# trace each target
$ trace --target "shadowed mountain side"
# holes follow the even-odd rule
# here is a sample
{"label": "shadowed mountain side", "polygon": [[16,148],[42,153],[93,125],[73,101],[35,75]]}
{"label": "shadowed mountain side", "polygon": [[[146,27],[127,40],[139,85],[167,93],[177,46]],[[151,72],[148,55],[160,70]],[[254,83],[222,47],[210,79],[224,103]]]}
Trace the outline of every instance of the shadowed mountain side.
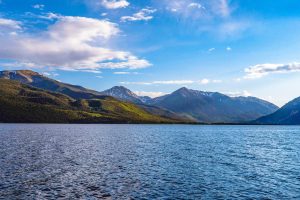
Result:
{"label": "shadowed mountain side", "polygon": [[195,90],[191,90],[186,88],[182,88],[170,94],[160,97],[153,99],[153,105],[158,106],[182,115],[190,117],[196,119],[200,122],[211,123],[220,123],[218,122],[227,123],[234,123],[244,122],[257,119],[259,117],[270,114],[276,111],[278,107],[266,101],[253,97],[230,97],[220,93],[206,92],[199,91]]}
{"label": "shadowed mountain side", "polygon": [[254,123],[259,124],[265,124],[284,125],[300,125],[300,97],[298,97],[285,105],[281,108],[275,112],[271,114],[260,118],[254,121]]}

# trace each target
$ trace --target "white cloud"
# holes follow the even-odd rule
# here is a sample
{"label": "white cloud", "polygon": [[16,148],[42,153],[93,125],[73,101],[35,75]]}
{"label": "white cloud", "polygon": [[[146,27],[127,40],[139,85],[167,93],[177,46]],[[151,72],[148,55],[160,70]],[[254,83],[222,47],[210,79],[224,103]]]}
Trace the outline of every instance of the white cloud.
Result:
{"label": "white cloud", "polygon": [[121,21],[123,22],[130,21],[147,21],[153,19],[153,17],[154,16],[150,15],[156,12],[156,9],[151,9],[145,8],[143,9],[138,12],[134,14],[132,15],[134,16],[125,16],[121,17]]}
{"label": "white cloud", "polygon": [[48,72],[42,72],[41,74],[44,76],[50,76],[52,75]]}
{"label": "white cloud", "polygon": [[55,77],[60,75],[58,73],[50,72],[42,72],[41,74],[44,76],[49,76],[52,77],[50,76]]}
{"label": "white cloud", "polygon": [[195,83],[195,81],[189,80],[169,80],[167,81],[160,81],[144,82],[120,82],[120,84],[129,85],[182,85],[191,84]]}
{"label": "white cloud", "polygon": [[[148,67],[152,65],[146,60],[137,58],[129,52],[112,50],[104,46],[110,38],[117,35],[120,31],[117,25],[108,21],[82,17],[60,16],[54,24],[49,26],[47,30],[35,35],[25,34],[20,34],[16,36],[4,35],[0,35],[0,59],[9,59],[16,62],[7,63],[12,66],[21,67],[18,65],[28,65],[29,62],[33,68],[39,67],[56,68],[63,70],[98,71],[102,68],[124,68],[135,69]],[[19,25],[10,21],[3,21],[5,22],[18,28]]]}
{"label": "white cloud", "polygon": [[38,16],[39,18],[44,19],[50,20],[62,18],[63,16],[60,15],[55,13],[50,12],[48,13],[44,14],[46,15],[42,15]]}
{"label": "white cloud", "polygon": [[139,91],[134,91],[135,94],[139,96],[147,96],[153,98],[154,98],[165,95],[167,93],[159,92],[153,92]]}
{"label": "white cloud", "polygon": [[204,10],[204,7],[199,3],[197,3],[193,2],[189,4],[188,7],[192,8],[196,8],[200,9],[203,8]]}
{"label": "white cloud", "polygon": [[[218,17],[225,18],[230,16],[231,12],[231,11],[228,0],[214,0],[202,1],[200,5],[200,3],[193,0],[156,0],[157,4],[162,5],[161,4],[166,7],[166,9],[172,12],[185,18],[201,18],[206,19]],[[193,10],[190,8],[194,8]],[[198,10],[201,9],[201,11]]]}
{"label": "white cloud", "polygon": [[[148,61],[144,59],[140,59],[128,53],[124,52],[119,52],[125,55],[120,55],[119,61],[120,59],[121,61],[115,62],[106,62],[100,63],[97,65],[101,68],[108,69],[122,69],[126,68],[133,69],[139,69],[149,67],[153,65]],[[122,60],[123,60],[125,61],[122,62]]]}
{"label": "white cloud", "polygon": [[113,72],[113,74],[120,75],[127,75],[131,74],[136,75],[140,73],[136,72],[129,72],[122,71],[118,72]]}
{"label": "white cloud", "polygon": [[21,29],[21,22],[9,19],[1,18],[0,19],[0,30],[16,30]]}
{"label": "white cloud", "polygon": [[300,63],[290,63],[288,64],[259,64],[245,69],[246,76],[243,77],[246,79],[253,79],[260,78],[267,75],[274,73],[283,73],[300,72]]}
{"label": "white cloud", "polygon": [[222,80],[211,80],[206,78],[201,80],[200,79],[199,84],[206,85],[212,83],[217,84],[218,83],[222,83]]}
{"label": "white cloud", "polygon": [[161,81],[143,82],[120,82],[121,84],[128,85],[181,85],[198,84],[204,84],[215,83],[219,83],[222,81],[220,80],[215,80],[203,79],[199,81],[189,80],[173,80]]}
{"label": "white cloud", "polygon": [[108,9],[113,9],[124,8],[130,5],[130,3],[126,0],[102,0],[101,4],[103,4],[101,5]]}
{"label": "white cloud", "polygon": [[220,80],[213,80],[210,82],[215,83],[222,83],[224,81]]}
{"label": "white cloud", "polygon": [[225,94],[231,97],[247,97],[252,96],[252,94],[246,90],[245,90],[241,92],[225,92]]}
{"label": "white cloud", "polygon": [[40,4],[36,4],[32,6],[32,7],[36,9],[43,10],[45,6],[46,5]]}
{"label": "white cloud", "polygon": [[194,81],[188,80],[172,80],[170,81],[156,81],[152,82],[155,84],[159,84],[174,85],[179,85],[190,84],[194,83]]}
{"label": "white cloud", "polygon": [[200,82],[200,84],[204,84],[205,85],[211,82],[210,81],[209,79],[202,79]]}
{"label": "white cloud", "polygon": [[115,72],[112,74],[121,75],[126,75],[131,73],[129,72]]}
{"label": "white cloud", "polygon": [[211,48],[207,51],[211,52],[217,50],[215,48]]}
{"label": "white cloud", "polygon": [[231,47],[227,47],[226,49],[227,51],[231,51],[233,49]]}

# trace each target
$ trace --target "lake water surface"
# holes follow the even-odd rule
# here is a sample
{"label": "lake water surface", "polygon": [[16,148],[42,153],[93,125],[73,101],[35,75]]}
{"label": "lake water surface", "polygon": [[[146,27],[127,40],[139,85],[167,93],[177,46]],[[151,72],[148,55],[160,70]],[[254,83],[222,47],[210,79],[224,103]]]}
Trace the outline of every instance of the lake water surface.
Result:
{"label": "lake water surface", "polygon": [[154,199],[300,199],[300,127],[294,126],[204,126],[182,125],[42,125],[0,124],[0,198],[7,199]]}

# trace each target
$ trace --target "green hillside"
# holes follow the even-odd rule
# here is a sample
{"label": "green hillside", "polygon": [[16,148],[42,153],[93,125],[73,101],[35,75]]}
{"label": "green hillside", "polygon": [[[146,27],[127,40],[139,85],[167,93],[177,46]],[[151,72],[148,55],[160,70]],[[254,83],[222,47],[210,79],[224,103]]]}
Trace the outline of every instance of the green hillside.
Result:
{"label": "green hillside", "polygon": [[136,106],[133,104],[119,101],[111,97],[102,97],[98,99],[80,100],[75,100],[65,95],[44,90],[39,89],[19,83],[21,82],[2,79],[0,79],[0,122],[48,123],[170,123],[175,122],[174,120],[163,118],[159,116],[153,115]]}
{"label": "green hillside", "polygon": [[102,94],[96,91],[92,90],[79,86],[69,84],[60,82],[56,80],[49,78],[38,73],[30,70],[17,70],[15,71],[1,71],[0,74],[0,78],[5,79],[14,80],[22,83],[28,85],[49,91],[61,93],[69,96],[70,97],[77,99],[85,99],[98,98],[99,96],[103,96]]}

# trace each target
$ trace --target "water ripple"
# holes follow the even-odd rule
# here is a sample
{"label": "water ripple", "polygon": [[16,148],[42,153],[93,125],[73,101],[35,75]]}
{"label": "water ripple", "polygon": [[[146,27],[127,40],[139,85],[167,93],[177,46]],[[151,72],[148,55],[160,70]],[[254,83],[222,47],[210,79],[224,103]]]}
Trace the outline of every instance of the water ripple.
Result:
{"label": "water ripple", "polygon": [[300,199],[300,127],[292,126],[199,126],[177,125],[32,125],[0,124],[0,199]]}

